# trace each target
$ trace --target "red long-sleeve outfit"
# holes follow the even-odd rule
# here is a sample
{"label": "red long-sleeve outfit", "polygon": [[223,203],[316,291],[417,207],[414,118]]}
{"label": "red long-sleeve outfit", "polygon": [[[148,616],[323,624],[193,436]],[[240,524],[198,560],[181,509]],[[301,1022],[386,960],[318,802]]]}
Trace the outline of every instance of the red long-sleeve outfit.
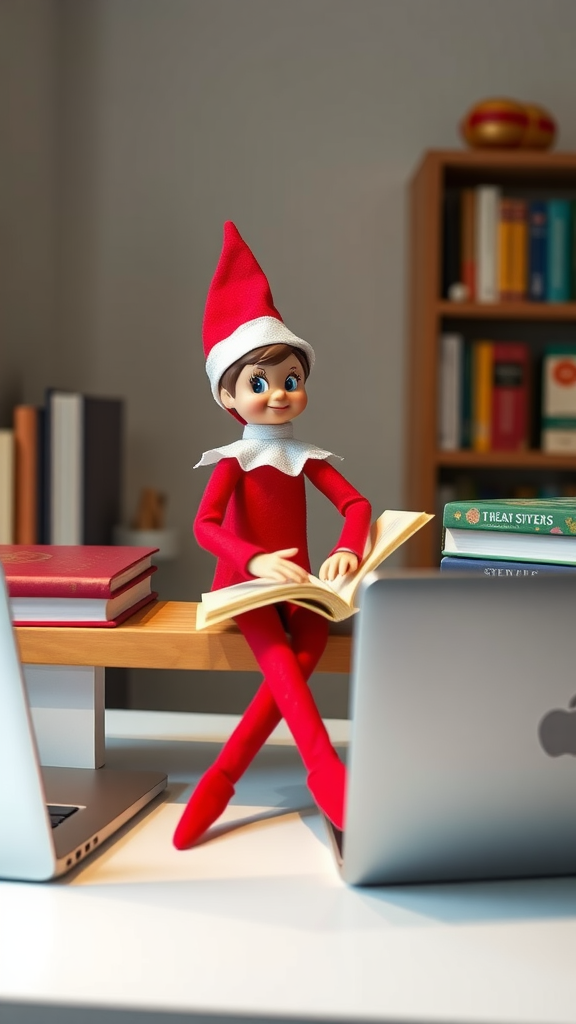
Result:
{"label": "red long-sleeve outfit", "polygon": [[245,472],[235,457],[222,460],[216,465],[201,502],[194,526],[194,532],[199,545],[219,558],[212,589],[218,589],[252,578],[246,566],[254,556],[292,547],[299,548],[294,561],[311,572],[307,545],[305,475],[333,503],[346,519],[338,542],[333,551],[342,549],[352,551],[361,559],[370,526],[371,507],[368,501],[326,460],[308,459],[301,474],[290,476],[271,466],[264,466]]}
{"label": "red long-sleeve outfit", "polygon": [[[345,770],[332,746],[307,683],[325,647],[328,631],[327,621],[315,613],[291,604],[258,608],[235,618],[250,646],[265,678],[234,733],[195,790],[175,835],[175,844],[184,847],[200,836],[224,808],[234,791],[233,786],[280,720],[285,717],[308,772],[307,783],[321,809],[342,828]],[[244,472],[236,458],[224,458],[216,465],[201,502],[193,528],[199,544],[218,558],[213,590],[253,578],[246,567],[254,556],[292,547],[299,549],[293,560],[310,572],[306,527],[305,476],[337,507],[346,520],[334,550],[350,550],[361,560],[370,526],[371,506],[330,463],[322,459],[307,459],[301,474],[292,477],[269,465]]]}

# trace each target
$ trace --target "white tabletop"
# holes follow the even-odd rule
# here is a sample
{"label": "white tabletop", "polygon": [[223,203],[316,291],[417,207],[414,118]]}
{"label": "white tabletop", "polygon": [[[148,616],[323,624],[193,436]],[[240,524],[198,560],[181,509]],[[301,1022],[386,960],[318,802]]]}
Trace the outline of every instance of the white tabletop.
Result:
{"label": "white tabletop", "polygon": [[[171,773],[168,795],[65,879],[49,884],[0,883],[0,1000],[16,1003],[173,1011],[187,1014],[337,1020],[532,1022],[576,1022],[576,880],[565,880],[353,890],[339,879],[323,821],[311,806],[299,760],[281,729],[240,783],[235,798],[208,841],[187,852],[174,851],[170,839],[193,781],[213,757],[230,720],[145,712],[107,712],[107,765],[163,768]],[[335,740],[346,739],[346,723],[329,724]],[[186,740],[190,733],[212,737],[215,742]]]}

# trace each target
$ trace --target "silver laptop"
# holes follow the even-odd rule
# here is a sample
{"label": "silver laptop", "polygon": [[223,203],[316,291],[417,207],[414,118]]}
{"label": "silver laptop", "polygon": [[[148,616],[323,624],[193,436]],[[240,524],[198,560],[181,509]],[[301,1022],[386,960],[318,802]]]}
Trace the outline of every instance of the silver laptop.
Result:
{"label": "silver laptop", "polygon": [[100,847],[111,835],[165,788],[167,776],[157,772],[126,771],[107,769],[40,768],[24,680],[13,632],[4,575],[0,569],[0,878],[34,881],[43,881],[62,875]]}
{"label": "silver laptop", "polygon": [[350,884],[367,885],[570,874],[576,871],[576,575],[523,578],[489,578],[432,573],[398,574],[377,577],[365,587],[355,624],[351,703],[349,774],[344,835],[331,830],[343,878]]}

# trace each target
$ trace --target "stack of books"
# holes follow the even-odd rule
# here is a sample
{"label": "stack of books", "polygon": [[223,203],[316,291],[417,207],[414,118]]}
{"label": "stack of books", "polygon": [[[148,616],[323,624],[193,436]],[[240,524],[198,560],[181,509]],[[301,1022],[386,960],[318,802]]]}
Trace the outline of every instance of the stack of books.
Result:
{"label": "stack of books", "polygon": [[44,406],[18,405],[13,409],[12,426],[0,430],[0,544],[62,544],[107,545],[112,543],[112,529],[120,522],[125,409],[123,399],[47,389]]}
{"label": "stack of books", "polygon": [[158,549],[145,547],[62,545],[0,545],[0,559],[6,580],[14,626],[49,626],[114,627],[157,598],[157,593],[152,590],[151,579],[157,567],[152,564],[152,557]]}
{"label": "stack of books", "polygon": [[576,297],[576,269],[572,256],[576,235],[576,201],[559,195],[525,197],[504,194],[498,185],[481,184],[474,188],[448,189],[444,196],[443,233],[444,238],[442,288],[444,298],[452,299],[454,286],[466,285],[466,300],[481,303],[526,301],[559,303],[573,301]]}
{"label": "stack of books", "polygon": [[488,501],[452,501],[444,506],[443,518],[441,571],[477,572],[487,576],[529,576],[551,573],[572,573],[576,571],[576,499],[551,498],[547,499],[504,499]]}

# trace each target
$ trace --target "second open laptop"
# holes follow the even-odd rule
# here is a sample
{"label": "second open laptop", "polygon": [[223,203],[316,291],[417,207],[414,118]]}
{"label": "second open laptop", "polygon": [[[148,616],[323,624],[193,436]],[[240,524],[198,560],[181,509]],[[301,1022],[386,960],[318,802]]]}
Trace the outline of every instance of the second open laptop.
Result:
{"label": "second open laptop", "polygon": [[343,878],[351,884],[392,884],[576,874],[576,665],[574,653],[574,610],[576,606],[576,575],[490,579],[457,575],[400,573],[376,577],[364,589],[355,623],[348,786],[344,835],[331,830]]}
{"label": "second open laptop", "polygon": [[24,680],[13,630],[4,575],[0,566],[0,819],[1,823],[0,852],[0,878],[33,881],[43,881],[62,875],[96,850],[115,832],[166,787],[167,776],[158,772],[128,771],[102,768],[88,769],[40,767]]}

